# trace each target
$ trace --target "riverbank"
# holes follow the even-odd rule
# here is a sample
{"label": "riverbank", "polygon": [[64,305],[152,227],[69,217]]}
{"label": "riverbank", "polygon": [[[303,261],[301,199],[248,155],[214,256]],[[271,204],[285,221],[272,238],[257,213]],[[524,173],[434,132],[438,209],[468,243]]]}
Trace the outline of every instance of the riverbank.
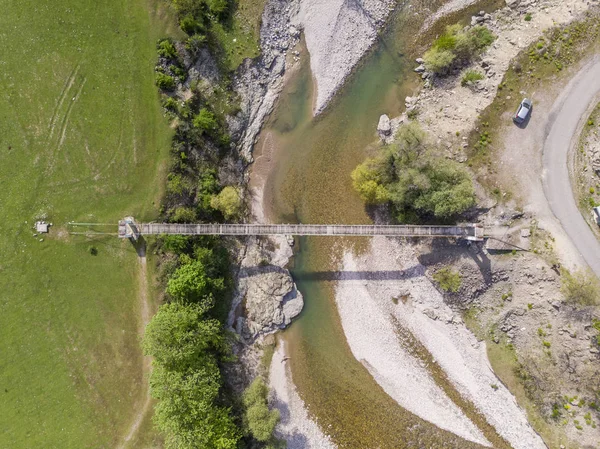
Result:
{"label": "riverbank", "polygon": [[276,436],[285,440],[289,449],[332,449],[336,447],[328,437],[322,432],[317,423],[310,418],[304,403],[297,393],[287,361],[288,359],[284,341],[280,341],[273,356],[269,372],[269,386],[271,390],[270,404],[280,412],[281,420],[276,429]]}
{"label": "riverbank", "polygon": [[[358,257],[350,251],[345,252],[341,265],[340,279],[336,289],[336,301],[346,337],[355,357],[362,362],[377,381],[399,404],[441,428],[448,429],[462,437],[486,445],[490,445],[481,432],[439,388],[428,372],[428,365],[440,367],[461,395],[473,404],[503,439],[516,449],[545,449],[545,444],[528,423],[524,411],[520,409],[512,395],[494,374],[487,359],[485,348],[464,325],[460,316],[445,303],[443,297],[425,275],[426,269],[419,261],[414,247],[396,240],[376,237],[372,239],[369,251]],[[431,356],[430,360],[425,361],[416,356],[409,346],[404,346],[397,330],[397,326],[404,328],[423,344]]]}

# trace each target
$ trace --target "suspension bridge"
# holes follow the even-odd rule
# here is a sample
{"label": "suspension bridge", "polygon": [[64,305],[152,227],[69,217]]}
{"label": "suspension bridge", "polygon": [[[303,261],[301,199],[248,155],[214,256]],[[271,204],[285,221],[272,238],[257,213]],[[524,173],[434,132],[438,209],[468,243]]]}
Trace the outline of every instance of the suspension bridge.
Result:
{"label": "suspension bridge", "polygon": [[[278,235],[303,236],[385,236],[396,237],[457,238],[475,241],[483,241],[485,236],[484,227],[473,224],[450,226],[412,225],[338,225],[316,224],[203,224],[153,223],[138,223],[130,216],[118,222],[118,237],[137,241],[141,236],[154,235],[214,235],[237,236],[263,235],[267,236]],[[107,226],[110,224],[79,223],[71,222],[71,226]],[[86,231],[88,232],[71,232],[75,234],[115,234],[111,233]]]}

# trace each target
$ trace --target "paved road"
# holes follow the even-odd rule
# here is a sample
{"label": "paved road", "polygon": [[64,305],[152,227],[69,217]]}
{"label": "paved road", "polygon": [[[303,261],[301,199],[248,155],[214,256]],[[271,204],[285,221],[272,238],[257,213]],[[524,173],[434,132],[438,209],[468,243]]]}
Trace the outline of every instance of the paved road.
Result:
{"label": "paved road", "polygon": [[592,270],[600,277],[600,244],[577,208],[570,182],[567,162],[569,149],[576,144],[579,138],[579,131],[582,121],[587,119],[587,114],[600,93],[600,58],[597,57],[583,68],[574,78],[565,89],[551,111],[546,133],[543,154],[544,176],[544,191],[554,214],[558,219],[567,234]]}

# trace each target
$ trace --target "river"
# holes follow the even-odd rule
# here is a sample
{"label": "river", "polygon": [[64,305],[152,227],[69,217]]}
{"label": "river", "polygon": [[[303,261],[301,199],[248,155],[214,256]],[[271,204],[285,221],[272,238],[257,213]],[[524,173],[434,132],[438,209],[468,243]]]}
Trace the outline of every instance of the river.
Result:
{"label": "river", "polygon": [[[386,32],[323,115],[312,118],[313,82],[307,57],[288,81],[274,112],[265,127],[258,142],[256,157],[268,152],[273,162],[266,179],[264,194],[265,215],[270,220],[282,222],[363,224],[372,222],[362,202],[352,189],[350,173],[366,156],[377,148],[376,126],[381,113],[396,116],[404,109],[404,98],[414,90],[419,80],[412,72],[414,54],[413,37],[421,22],[412,20],[413,14],[428,1],[412,3],[399,8],[392,18]],[[361,363],[354,358],[346,342],[334,300],[335,278],[343,248],[353,247],[360,252],[367,240],[358,238],[339,239],[311,237],[298,239],[292,273],[300,291],[305,295],[305,306],[301,315],[283,334],[289,349],[293,380],[309,411],[338,446],[359,448],[442,447],[471,448],[480,447],[436,427],[397,405],[379,386]],[[474,11],[499,4],[498,0],[482,2],[460,14],[462,18],[469,17]]]}

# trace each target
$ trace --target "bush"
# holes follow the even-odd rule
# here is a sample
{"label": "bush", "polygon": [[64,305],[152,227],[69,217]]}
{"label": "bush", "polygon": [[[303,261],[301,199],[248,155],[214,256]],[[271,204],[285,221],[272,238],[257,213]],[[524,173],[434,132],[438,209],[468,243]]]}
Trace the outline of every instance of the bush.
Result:
{"label": "bush", "polygon": [[464,74],[461,81],[461,85],[464,86],[468,85],[470,83],[474,83],[480,80],[484,79],[484,75],[481,73],[477,71],[473,70],[467,70]]}
{"label": "bush", "polygon": [[227,186],[217,195],[213,196],[210,203],[211,207],[221,212],[226,219],[231,220],[239,217],[242,211],[242,202],[239,190],[232,186]]}
{"label": "bush", "polygon": [[156,85],[161,89],[167,91],[173,91],[176,85],[175,80],[173,77],[160,72],[159,71],[156,75]]}
{"label": "bush", "polygon": [[452,65],[456,57],[451,51],[445,50],[440,50],[436,48],[432,48],[424,54],[423,58],[425,62],[424,64],[428,71],[438,74],[443,74],[447,72]]}
{"label": "bush", "polygon": [[194,127],[201,131],[201,133],[207,133],[211,134],[218,128],[218,124],[215,115],[206,108],[202,108],[199,112],[194,118],[193,123]]}
{"label": "bush", "polygon": [[433,278],[438,284],[443,291],[455,293],[459,291],[462,281],[460,274],[449,267],[445,267],[438,270],[434,273]]}
{"label": "bush", "polygon": [[358,192],[359,196],[368,204],[380,204],[389,201],[389,193],[385,187],[381,184],[380,170],[377,166],[379,162],[375,159],[367,159],[367,160],[355,168],[351,174],[354,189]]}
{"label": "bush", "polygon": [[598,281],[591,273],[587,273],[583,271],[578,271],[572,274],[565,270],[562,274],[562,281],[561,292],[565,295],[565,299],[569,302],[586,306],[596,305],[597,304],[599,288]]}
{"label": "bush", "polygon": [[160,56],[169,59],[176,59],[178,55],[175,47],[172,42],[168,39],[163,39],[158,42],[157,47],[157,51]]}
{"label": "bush", "polygon": [[203,313],[209,310],[213,307],[215,298],[222,294],[225,290],[224,278],[220,277],[214,277],[210,276],[212,261],[200,260],[189,260],[177,269],[168,281],[166,291],[174,302],[185,304],[195,303],[202,307]]}
{"label": "bush", "polygon": [[439,74],[447,73],[452,66],[466,63],[486,48],[494,41],[495,37],[487,27],[483,26],[475,26],[464,30],[459,24],[446,27],[445,33],[435,40],[430,49],[424,54],[425,66],[430,71]]}
{"label": "bush", "polygon": [[245,418],[248,428],[255,439],[261,442],[266,442],[272,439],[273,432],[280,418],[279,410],[269,410],[267,401],[268,389],[262,378],[257,377],[243,394],[243,402],[246,409]]}
{"label": "bush", "polygon": [[527,13],[524,18],[525,21],[531,21],[532,19],[532,15],[531,13]]}
{"label": "bush", "polygon": [[175,209],[173,214],[171,217],[170,221],[176,223],[192,223],[196,221],[196,213],[194,209],[188,207],[180,206]]}
{"label": "bush", "polygon": [[189,14],[180,19],[180,26],[183,31],[190,36],[194,35],[203,31],[203,27],[201,23]]}

